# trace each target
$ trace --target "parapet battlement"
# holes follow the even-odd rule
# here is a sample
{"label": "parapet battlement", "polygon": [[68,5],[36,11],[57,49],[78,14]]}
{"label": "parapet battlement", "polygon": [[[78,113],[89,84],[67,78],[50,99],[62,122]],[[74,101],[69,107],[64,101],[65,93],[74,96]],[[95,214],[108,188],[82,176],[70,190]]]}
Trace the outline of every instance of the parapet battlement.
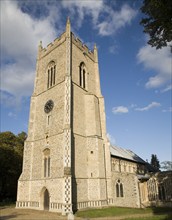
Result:
{"label": "parapet battlement", "polygon": [[72,33],[72,41],[84,54],[85,55],[89,56],[90,58],[94,60],[94,51],[88,50],[90,49],[86,46],[88,45],[83,44],[83,42]]}
{"label": "parapet battlement", "polygon": [[[61,44],[66,40],[66,32],[63,33],[52,42],[47,45],[47,47],[43,48],[42,46],[42,42],[40,42],[39,49],[40,57],[42,57],[48,54],[49,53]],[[83,54],[88,56],[90,59],[94,60],[95,56],[94,58],[94,51],[89,50],[89,48],[77,37],[71,32],[72,43],[76,45],[83,53]]]}

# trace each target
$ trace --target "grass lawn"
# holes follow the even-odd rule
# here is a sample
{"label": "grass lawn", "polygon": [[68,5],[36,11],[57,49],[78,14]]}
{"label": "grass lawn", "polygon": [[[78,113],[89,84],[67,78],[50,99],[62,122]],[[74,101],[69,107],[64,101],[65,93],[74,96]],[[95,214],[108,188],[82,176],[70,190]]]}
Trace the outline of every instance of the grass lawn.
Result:
{"label": "grass lawn", "polygon": [[[109,216],[109,220],[115,220],[119,219],[124,220],[172,220],[172,209],[170,208],[155,208],[137,209],[131,208],[111,207],[107,207],[109,208],[95,209],[91,209],[83,211],[79,211],[75,214],[76,220],[80,218],[76,218],[79,217],[83,219],[88,220],[92,218],[100,218],[99,220],[103,218],[106,220]],[[66,217],[62,216],[59,214],[50,212],[42,211],[27,209],[15,209],[15,205],[14,203],[8,204],[0,203],[0,210],[1,214],[0,215],[2,220],[9,219],[11,219],[10,216],[17,220],[26,219],[47,219],[45,220],[60,219],[58,220],[66,219]]]}
{"label": "grass lawn", "polygon": [[[93,209],[82,211],[78,211],[76,214],[77,217],[89,218],[104,217],[122,216],[125,217],[125,216],[127,217],[123,219],[127,219],[138,220],[136,219],[142,220],[140,219],[149,220],[168,220],[172,219],[172,210],[169,208],[153,208],[139,209],[129,208],[113,207],[109,207],[111,208]],[[136,217],[133,216],[136,215]]]}
{"label": "grass lawn", "polygon": [[172,219],[172,215],[158,215],[154,216],[144,217],[140,217],[134,218],[136,217],[131,218],[127,218],[127,217],[123,220],[171,220]]}

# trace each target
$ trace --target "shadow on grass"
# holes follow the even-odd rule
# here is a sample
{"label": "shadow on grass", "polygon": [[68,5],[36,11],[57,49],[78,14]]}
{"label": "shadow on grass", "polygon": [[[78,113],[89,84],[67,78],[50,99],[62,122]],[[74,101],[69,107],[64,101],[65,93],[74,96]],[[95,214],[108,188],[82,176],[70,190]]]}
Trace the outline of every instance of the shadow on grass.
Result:
{"label": "shadow on grass", "polygon": [[163,220],[172,220],[172,209],[169,207],[151,207],[152,211],[154,215],[167,215],[163,218],[161,219]]}
{"label": "shadow on grass", "polygon": [[167,213],[172,214],[172,208],[168,207],[150,207],[152,210],[154,214],[159,214],[163,213],[164,214],[169,214]]}
{"label": "shadow on grass", "polygon": [[0,220],[8,220],[14,218],[15,218],[19,215],[13,214],[11,215],[0,216]]}
{"label": "shadow on grass", "polygon": [[0,207],[0,213],[1,211],[1,210],[6,209],[7,209],[7,212],[6,210],[4,214],[3,211],[0,215],[0,220],[9,220],[15,218],[16,219],[20,218],[18,219],[22,219],[22,216],[26,215],[24,214],[26,213],[21,213],[17,212],[10,207],[12,206],[3,206],[5,207]]}

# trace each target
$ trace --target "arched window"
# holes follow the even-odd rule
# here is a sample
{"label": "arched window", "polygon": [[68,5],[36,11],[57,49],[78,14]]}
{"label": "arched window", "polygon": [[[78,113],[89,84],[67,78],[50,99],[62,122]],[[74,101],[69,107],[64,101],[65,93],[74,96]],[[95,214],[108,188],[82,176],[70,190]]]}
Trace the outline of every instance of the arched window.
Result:
{"label": "arched window", "polygon": [[50,177],[50,151],[47,147],[43,152],[43,157],[44,171],[44,177]]}
{"label": "arched window", "polygon": [[116,197],[124,197],[123,189],[123,185],[120,180],[117,180],[116,185]]}
{"label": "arched window", "polygon": [[120,194],[119,193],[119,185],[120,184],[116,183],[116,195],[118,198]]}
{"label": "arched window", "polygon": [[86,89],[86,85],[87,87],[86,82],[86,68],[84,63],[82,62],[79,67],[79,84],[82,88]]}
{"label": "arched window", "polygon": [[124,184],[120,183],[120,197],[123,197],[123,185]]}
{"label": "arched window", "polygon": [[48,64],[47,73],[48,75],[47,80],[47,88],[50,88],[55,85],[56,75],[56,66],[54,61],[52,61]]}
{"label": "arched window", "polygon": [[149,201],[153,201],[157,199],[157,189],[156,180],[154,178],[150,178],[147,183],[148,187],[148,195]]}

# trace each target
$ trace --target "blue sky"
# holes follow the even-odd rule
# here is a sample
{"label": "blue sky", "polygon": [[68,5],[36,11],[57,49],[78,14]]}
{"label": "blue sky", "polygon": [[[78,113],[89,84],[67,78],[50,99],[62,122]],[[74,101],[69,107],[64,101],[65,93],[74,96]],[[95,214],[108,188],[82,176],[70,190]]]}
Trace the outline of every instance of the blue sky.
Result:
{"label": "blue sky", "polygon": [[172,71],[172,59],[169,47],[158,50],[152,48],[146,44],[148,37],[143,32],[143,28],[139,24],[140,19],[144,16],[139,10],[143,1],[135,0],[105,0],[76,0],[66,1],[40,0],[6,1],[1,1],[1,40],[0,40],[1,52],[1,131],[11,131],[16,134],[22,131],[27,131],[29,116],[30,97],[32,93],[34,80],[37,50],[38,44],[41,39],[44,47],[51,42],[65,30],[66,20],[69,15],[70,17],[73,33],[81,39],[92,51],[94,43],[96,43],[99,51],[99,63],[102,93],[105,99],[107,134],[112,144],[128,149],[133,151],[145,160],[150,160],[152,154],[156,154],[160,162],[172,159],[171,116],[172,108],[171,97],[172,81],[171,83]]}

